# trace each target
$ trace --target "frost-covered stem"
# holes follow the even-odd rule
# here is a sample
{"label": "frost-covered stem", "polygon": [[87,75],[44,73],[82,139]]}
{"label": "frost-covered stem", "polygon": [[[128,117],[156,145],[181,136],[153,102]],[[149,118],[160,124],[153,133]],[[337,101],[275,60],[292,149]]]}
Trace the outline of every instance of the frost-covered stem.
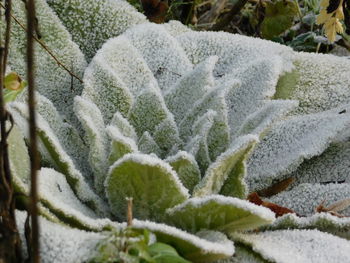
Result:
{"label": "frost-covered stem", "polygon": [[[10,35],[8,34],[9,22],[6,15],[6,24],[5,43],[3,46],[2,35],[3,32],[0,32],[0,133],[1,137],[0,148],[0,223],[0,262],[21,262],[21,245],[15,218],[15,209],[14,194],[10,169],[7,140],[8,135],[10,131],[6,131],[6,121],[9,115],[6,111],[3,93],[3,88],[5,73],[6,57],[8,53]],[[7,8],[12,4],[7,1]],[[0,20],[1,18],[1,11],[0,13]]]}
{"label": "frost-covered stem", "polygon": [[222,20],[221,20],[212,27],[211,30],[216,31],[222,30],[223,29],[231,22],[235,15],[239,13],[240,11],[244,6],[247,2],[249,0],[238,0],[232,7],[226,16],[224,16]]}
{"label": "frost-covered stem", "polygon": [[29,211],[31,215],[31,224],[32,230],[31,241],[32,257],[31,262],[40,263],[39,242],[39,235],[38,212],[37,204],[38,200],[37,187],[37,172],[39,168],[39,162],[37,148],[36,126],[35,105],[35,100],[34,57],[34,39],[33,35],[35,30],[35,0],[28,0],[27,3],[27,68],[28,94],[29,122],[30,146],[31,181],[31,190],[30,195],[31,199]]}

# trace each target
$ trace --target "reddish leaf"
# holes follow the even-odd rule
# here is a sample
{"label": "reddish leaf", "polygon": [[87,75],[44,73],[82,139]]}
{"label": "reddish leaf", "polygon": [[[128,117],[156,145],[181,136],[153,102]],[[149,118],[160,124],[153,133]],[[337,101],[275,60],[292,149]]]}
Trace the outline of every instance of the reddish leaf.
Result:
{"label": "reddish leaf", "polygon": [[263,206],[270,209],[272,211],[276,214],[276,217],[279,217],[285,214],[291,213],[295,213],[294,211],[288,208],[280,206],[276,204],[269,202],[263,201],[258,194],[259,193],[254,192],[250,194],[249,194],[247,199],[249,200],[247,201],[254,203],[254,204]]}

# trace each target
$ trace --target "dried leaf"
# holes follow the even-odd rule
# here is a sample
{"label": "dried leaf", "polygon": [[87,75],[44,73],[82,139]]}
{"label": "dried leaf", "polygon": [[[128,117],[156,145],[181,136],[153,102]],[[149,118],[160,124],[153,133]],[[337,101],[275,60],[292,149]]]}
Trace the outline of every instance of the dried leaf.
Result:
{"label": "dried leaf", "polygon": [[288,208],[280,206],[274,203],[263,201],[258,194],[259,193],[254,192],[250,194],[249,195],[247,199],[249,199],[247,200],[257,205],[260,205],[270,209],[272,211],[276,214],[276,217],[279,217],[285,214],[291,213],[295,213],[294,211]]}
{"label": "dried leaf", "polygon": [[288,178],[283,180],[277,183],[276,183],[269,187],[262,190],[258,191],[259,196],[265,197],[269,197],[277,194],[285,190],[289,185],[295,181],[295,179],[294,177],[290,177]]}
{"label": "dried leaf", "polygon": [[341,200],[334,203],[327,207],[324,206],[325,200],[320,203],[316,208],[316,212],[319,213],[324,212],[329,213],[334,216],[341,217],[339,218],[348,217],[340,214],[338,212],[343,210],[349,207],[350,205],[350,198],[346,198],[348,199]]}

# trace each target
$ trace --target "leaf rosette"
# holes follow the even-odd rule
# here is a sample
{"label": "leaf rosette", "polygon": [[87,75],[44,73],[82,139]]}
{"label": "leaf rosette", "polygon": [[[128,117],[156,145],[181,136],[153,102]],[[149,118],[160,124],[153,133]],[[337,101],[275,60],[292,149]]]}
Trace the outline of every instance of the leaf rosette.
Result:
{"label": "leaf rosette", "polygon": [[[149,230],[155,234],[158,241],[170,244],[185,258],[194,262],[208,262],[231,257],[236,250],[236,255],[229,260],[268,260],[278,262],[290,262],[287,246],[291,240],[301,240],[308,236],[317,239],[317,249],[295,246],[293,251],[300,260],[308,260],[311,256],[321,260],[317,253],[330,243],[339,239],[345,256],[350,243],[342,238],[349,238],[350,220],[325,213],[313,215],[315,208],[325,199],[330,204],[349,197],[348,156],[350,81],[348,60],[327,55],[313,55],[297,53],[286,47],[267,41],[225,33],[195,32],[176,22],[160,25],[150,23],[124,1],[52,1],[38,1],[43,12],[37,15],[44,40],[50,48],[67,47],[62,56],[66,61],[79,60],[79,73],[83,79],[83,86],[71,81],[71,76],[46,59],[41,58],[37,67],[38,77],[38,124],[37,131],[42,163],[39,179],[40,212],[43,217],[42,222],[53,235],[49,235],[43,227],[42,242],[52,241],[59,247],[65,247],[65,236],[60,233],[68,230],[74,233],[76,242],[90,248],[98,243],[108,231],[126,227],[118,222],[126,221],[126,198],[133,197],[134,229],[138,231]],[[12,169],[17,190],[25,196],[28,192],[28,154],[22,136],[27,139],[27,114],[24,94],[8,106],[17,126],[9,138]],[[297,214],[287,214],[275,220],[275,214],[267,208],[247,201],[248,193],[262,190],[289,177],[296,178],[288,190],[268,198],[270,201],[293,210]],[[17,37],[10,59],[11,68],[17,72],[23,71],[23,51],[19,44],[26,37],[22,31]],[[14,14],[23,17],[23,3],[14,0]],[[43,252],[44,261],[50,262],[61,253],[55,249],[55,253]],[[284,248],[278,254],[271,248],[280,242]],[[341,162],[338,169],[323,163]],[[80,260],[62,257],[62,263]],[[52,26],[56,34],[48,36]],[[248,232],[259,228],[261,233]],[[56,23],[49,25],[48,21],[53,19]],[[99,232],[88,234],[82,230]],[[51,83],[44,82],[48,75]],[[24,216],[19,212],[20,223]],[[348,208],[342,215],[349,215]]]}

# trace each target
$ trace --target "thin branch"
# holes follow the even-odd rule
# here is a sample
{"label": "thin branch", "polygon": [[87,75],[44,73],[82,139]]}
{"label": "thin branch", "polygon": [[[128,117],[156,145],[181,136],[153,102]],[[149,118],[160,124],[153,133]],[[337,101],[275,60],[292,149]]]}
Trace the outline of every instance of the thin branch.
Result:
{"label": "thin branch", "polygon": [[[42,48],[54,59],[56,63],[60,66],[66,71],[73,77],[80,81],[82,84],[83,82],[84,81],[80,78],[74,73],[67,68],[53,53],[38,37],[36,37],[34,33],[32,33],[32,37],[35,41],[39,43]],[[26,32],[28,33],[28,31],[26,27],[11,13],[10,15],[15,22]],[[1,7],[5,9],[5,6],[0,2]]]}
{"label": "thin branch", "polygon": [[12,4],[12,0],[6,0],[5,17],[6,24],[5,41],[5,45],[4,56],[2,61],[3,65],[3,72],[5,73],[6,71],[7,61],[9,50],[10,37],[11,25],[11,16]]}
{"label": "thin branch", "polygon": [[38,204],[37,177],[37,172],[39,169],[39,161],[37,147],[36,125],[35,104],[35,81],[34,76],[35,72],[34,67],[34,46],[35,16],[35,4],[34,0],[27,0],[27,24],[28,28],[27,33],[27,70],[28,92],[29,125],[30,145],[30,154],[31,174],[30,209],[29,209],[31,217],[32,237],[31,243],[32,247],[32,263],[40,263],[39,242],[39,234],[38,211],[37,202]]}
{"label": "thin branch", "polygon": [[[13,126],[13,122],[6,110],[3,91],[5,72],[6,61],[8,52],[10,36],[9,31],[9,21],[6,8],[5,10],[5,20],[6,24],[5,39],[5,46],[3,46],[2,36],[2,32],[0,32],[0,134],[1,138],[0,145],[0,219],[0,259],[4,262],[21,262],[21,244],[17,228],[15,216],[15,206],[14,193],[9,158],[7,138]],[[11,0],[6,0],[6,7],[11,9]],[[10,120],[11,126],[9,130],[6,129],[7,120]],[[0,11],[0,20],[2,15]]]}
{"label": "thin branch", "polygon": [[233,20],[234,16],[240,12],[240,11],[244,6],[247,2],[249,0],[238,0],[232,7],[228,13],[217,23],[210,29],[214,31],[219,31],[223,29]]}

